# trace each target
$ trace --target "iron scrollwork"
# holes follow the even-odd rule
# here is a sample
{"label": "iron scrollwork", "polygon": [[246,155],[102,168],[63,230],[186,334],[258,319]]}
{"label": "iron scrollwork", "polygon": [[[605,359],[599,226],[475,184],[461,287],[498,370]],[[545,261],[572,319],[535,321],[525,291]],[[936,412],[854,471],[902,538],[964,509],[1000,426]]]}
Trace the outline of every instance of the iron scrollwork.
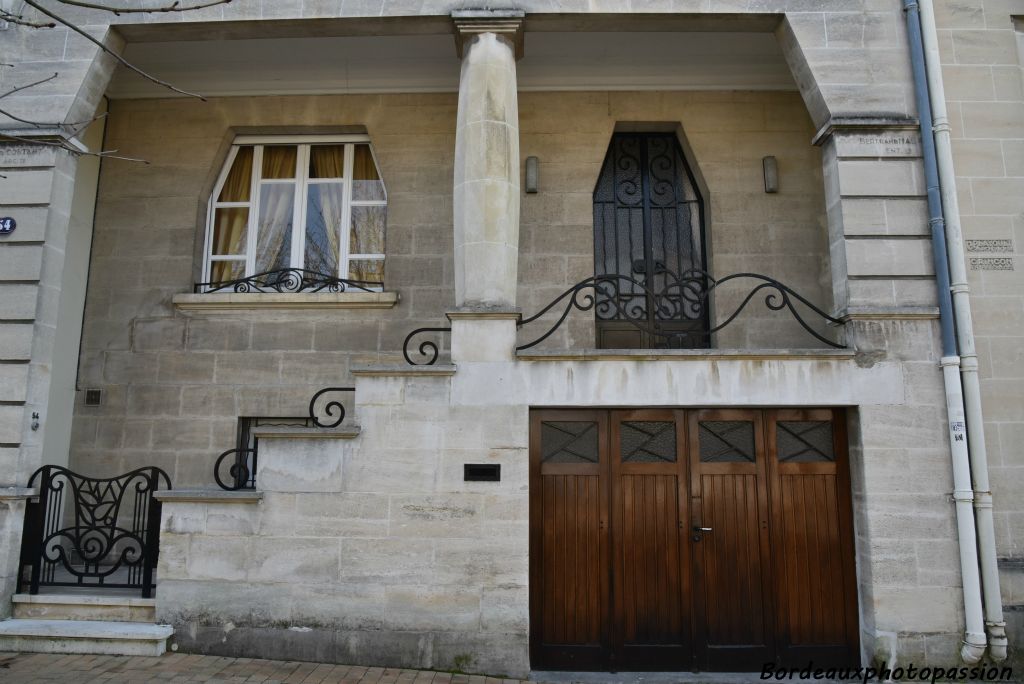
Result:
{"label": "iron scrollwork", "polygon": [[[345,408],[341,401],[334,398],[323,405],[320,412],[316,409],[319,398],[327,394],[342,392],[355,392],[355,387],[328,387],[320,390],[314,394],[309,403],[309,418],[313,426],[320,428],[335,428],[342,424],[346,416]],[[326,418],[322,422],[321,417]],[[331,419],[330,423],[325,421]]]}
{"label": "iron scrollwork", "polygon": [[403,343],[403,355],[407,363],[411,365],[434,365],[438,359],[440,353],[438,344],[430,338],[422,341],[417,348],[417,352],[419,356],[418,360],[414,360],[410,354],[410,344],[414,337],[427,333],[451,333],[451,327],[426,327],[413,330],[406,337]]}
{"label": "iron scrollwork", "polygon": [[340,293],[352,290],[367,292],[379,291],[383,284],[375,281],[360,281],[339,278],[306,269],[293,268],[265,272],[238,279],[194,284],[194,293],[209,293],[223,291],[238,293],[281,293],[310,292]]}
{"label": "iron scrollwork", "polygon": [[[253,448],[234,448],[225,451],[218,456],[214,468],[214,477],[218,486],[227,491],[235,491],[254,487],[257,449]],[[222,478],[222,471],[227,464],[226,478]]]}
{"label": "iron scrollwork", "polygon": [[170,477],[157,467],[143,467],[114,478],[89,478],[59,466],[47,465],[34,472],[29,481],[30,488],[38,482],[40,493],[38,501],[30,503],[27,510],[21,562],[23,570],[29,568],[30,593],[37,594],[40,586],[99,586],[141,589],[143,597],[151,597],[159,544],[160,503],[153,495],[163,485],[166,490],[171,488]]}
{"label": "iron scrollwork", "polygon": [[[788,311],[796,322],[809,334],[829,347],[845,348],[816,331],[803,317],[808,312],[831,325],[840,326],[844,322],[831,316],[784,283],[765,275],[753,273],[739,273],[716,279],[704,271],[693,269],[681,275],[660,268],[657,274],[664,284],[659,290],[650,289],[647,279],[639,280],[626,275],[614,274],[592,276],[570,287],[535,314],[519,321],[518,328],[530,325],[555,310],[557,318],[542,334],[517,347],[517,352],[529,349],[549,338],[564,322],[573,311],[593,311],[597,319],[625,322],[668,347],[702,346],[708,344],[711,336],[732,323],[759,293],[764,294],[764,305],[771,311]],[[752,281],[752,287],[735,309],[715,326],[706,324],[712,295],[727,284],[744,280]],[[409,365],[433,365],[440,355],[437,343],[428,339],[418,345],[419,358],[415,360],[409,353],[414,338],[421,334],[450,332],[452,328],[420,328],[408,333],[403,345],[403,355]]]}
{"label": "iron scrollwork", "polygon": [[[811,327],[800,313],[797,303],[830,324],[841,325],[842,321],[827,314],[793,289],[771,277],[754,273],[739,273],[716,279],[704,271],[692,270],[678,276],[668,271],[659,272],[665,279],[665,286],[656,291],[649,288],[646,282],[624,275],[615,274],[592,276],[570,287],[537,313],[520,321],[519,328],[530,324],[562,305],[558,318],[544,333],[527,343],[517,347],[517,351],[529,349],[544,341],[557,330],[573,310],[594,311],[598,320],[613,320],[625,322],[670,346],[685,346],[687,342],[707,342],[712,334],[717,333],[734,321],[757,294],[765,290],[764,305],[772,311],[787,310],[801,327],[820,342],[837,349],[844,346],[825,337]],[[736,308],[717,325],[697,328],[675,329],[665,324],[692,321],[696,323],[706,319],[712,294],[728,283],[743,279],[754,281],[754,285]]]}

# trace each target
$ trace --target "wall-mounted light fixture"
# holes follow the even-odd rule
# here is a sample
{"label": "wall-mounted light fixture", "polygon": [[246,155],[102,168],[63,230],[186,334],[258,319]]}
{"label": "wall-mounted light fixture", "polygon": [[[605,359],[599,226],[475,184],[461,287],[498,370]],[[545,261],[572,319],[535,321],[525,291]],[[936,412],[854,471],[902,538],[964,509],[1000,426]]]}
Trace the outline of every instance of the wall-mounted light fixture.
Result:
{"label": "wall-mounted light fixture", "polygon": [[537,156],[530,156],[526,158],[525,167],[525,193],[538,193],[539,169],[539,161]]}
{"label": "wall-mounted light fixture", "polygon": [[764,188],[766,193],[778,193],[778,164],[775,156],[766,156],[763,158]]}

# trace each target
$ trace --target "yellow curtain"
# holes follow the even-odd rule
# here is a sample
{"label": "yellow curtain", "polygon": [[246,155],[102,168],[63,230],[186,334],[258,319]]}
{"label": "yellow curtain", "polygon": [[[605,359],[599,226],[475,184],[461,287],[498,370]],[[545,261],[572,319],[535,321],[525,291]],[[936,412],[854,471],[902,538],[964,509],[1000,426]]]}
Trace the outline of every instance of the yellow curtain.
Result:
{"label": "yellow curtain", "polygon": [[[245,238],[248,221],[248,208],[216,208],[214,220],[212,254],[216,255],[245,254]],[[218,202],[249,202],[250,196],[252,173],[253,149],[250,145],[239,149],[227,178],[218,197]]]}
{"label": "yellow curtain", "polygon": [[309,177],[317,179],[324,178],[342,178],[344,174],[344,145],[317,145],[311,147]]}

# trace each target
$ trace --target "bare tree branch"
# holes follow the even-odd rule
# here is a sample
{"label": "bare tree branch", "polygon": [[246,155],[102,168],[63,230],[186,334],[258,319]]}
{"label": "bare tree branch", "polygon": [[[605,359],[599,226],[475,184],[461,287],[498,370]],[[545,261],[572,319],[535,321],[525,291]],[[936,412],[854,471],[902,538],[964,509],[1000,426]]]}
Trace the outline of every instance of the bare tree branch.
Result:
{"label": "bare tree branch", "polygon": [[62,4],[91,9],[107,11],[117,15],[133,13],[155,13],[182,12],[198,10],[218,5],[229,4],[233,0],[210,0],[192,5],[182,6],[178,0],[169,5],[151,8],[140,8],[112,7],[105,4],[86,2],[82,0],[57,0]]}
{"label": "bare tree branch", "polygon": [[64,150],[75,156],[90,156],[94,157],[115,159],[139,163],[147,165],[151,163],[147,160],[117,155],[118,150],[111,150],[96,152],[92,152],[82,149],[63,140],[56,141],[42,140],[20,136],[8,133],[0,132],[0,139],[22,142],[34,145],[46,146]]}
{"label": "bare tree branch", "polygon": [[22,15],[18,15],[4,9],[0,9],[0,20],[15,24],[32,28],[53,28],[57,25],[51,22],[49,23],[35,22],[24,19]]}
{"label": "bare tree branch", "polygon": [[180,89],[143,71],[126,60],[75,24],[44,8],[35,0],[22,0],[28,5],[34,8],[41,13],[53,19],[82,36],[97,46],[104,52],[110,55],[122,65],[155,84],[180,94],[206,101],[204,97],[198,94]]}
{"label": "bare tree branch", "polygon": [[8,96],[25,89],[48,82],[54,79],[59,75],[57,71],[50,76],[41,80],[21,86],[16,87],[9,91],[0,95],[0,99]]}

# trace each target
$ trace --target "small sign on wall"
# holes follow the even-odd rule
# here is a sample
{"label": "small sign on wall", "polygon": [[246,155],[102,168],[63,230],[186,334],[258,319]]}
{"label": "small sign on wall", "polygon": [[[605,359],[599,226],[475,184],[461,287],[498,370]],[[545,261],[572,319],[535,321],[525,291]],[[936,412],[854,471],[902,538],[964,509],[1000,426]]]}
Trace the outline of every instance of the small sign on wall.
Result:
{"label": "small sign on wall", "polygon": [[11,217],[0,217],[0,235],[7,235],[13,232],[17,226],[15,219]]}

